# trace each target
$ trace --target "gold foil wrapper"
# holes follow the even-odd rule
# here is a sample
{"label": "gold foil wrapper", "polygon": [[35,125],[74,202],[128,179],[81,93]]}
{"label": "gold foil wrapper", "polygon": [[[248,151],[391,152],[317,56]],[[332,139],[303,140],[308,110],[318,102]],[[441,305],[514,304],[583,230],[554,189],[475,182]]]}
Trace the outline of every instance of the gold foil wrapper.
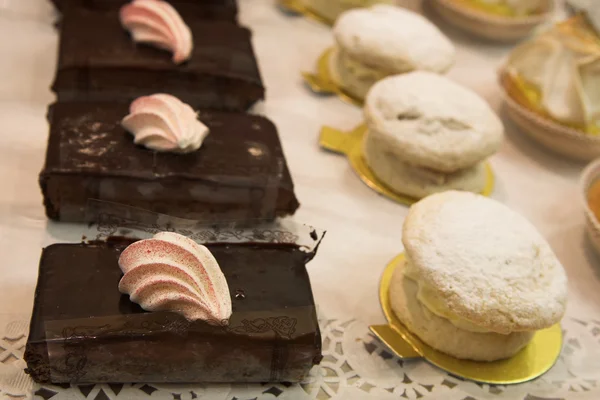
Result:
{"label": "gold foil wrapper", "polygon": [[[367,128],[366,124],[362,124],[350,132],[345,132],[329,127],[323,127],[320,134],[319,144],[323,149],[342,154],[346,156],[352,168],[358,176],[365,184],[376,192],[392,200],[405,205],[411,205],[419,200],[419,199],[395,192],[377,178],[373,173],[365,161],[363,155],[362,144]],[[488,162],[486,165],[487,177],[486,187],[481,194],[485,196],[490,196],[494,188],[495,179],[491,167]]]}
{"label": "gold foil wrapper", "polygon": [[404,254],[400,254],[389,263],[383,273],[380,286],[380,300],[388,325],[370,326],[371,331],[399,357],[403,359],[421,358],[455,376],[483,383],[504,385],[522,383],[535,379],[545,373],[554,365],[560,354],[562,343],[562,332],[559,324],[547,329],[538,331],[528,345],[516,355],[509,359],[491,362],[480,362],[458,359],[435,350],[423,342],[406,328],[395,315],[391,307],[389,296],[390,281],[397,266],[404,261]]}
{"label": "gold foil wrapper", "polygon": [[340,86],[336,83],[330,71],[329,63],[334,51],[334,48],[329,48],[322,53],[318,60],[315,73],[302,73],[305,82],[314,93],[321,95],[336,95],[348,103],[359,106],[363,106],[363,100],[355,97],[351,94],[347,92]]}
{"label": "gold foil wrapper", "polygon": [[303,4],[302,0],[278,0],[278,3],[281,8],[288,12],[305,16],[322,23],[331,26],[336,22],[321,15],[320,15]]}

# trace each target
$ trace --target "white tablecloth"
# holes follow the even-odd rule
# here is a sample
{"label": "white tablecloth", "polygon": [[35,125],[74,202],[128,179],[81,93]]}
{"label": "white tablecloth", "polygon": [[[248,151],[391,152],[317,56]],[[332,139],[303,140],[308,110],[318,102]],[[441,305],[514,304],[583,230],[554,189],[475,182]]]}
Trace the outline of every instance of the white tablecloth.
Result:
{"label": "white tablecloth", "polygon": [[[507,140],[501,151],[491,159],[498,181],[493,197],[527,216],[550,242],[568,272],[570,302],[564,324],[566,338],[561,360],[546,376],[534,382],[510,387],[493,387],[466,382],[449,376],[424,362],[404,362],[391,356],[368,332],[367,325],[385,323],[378,301],[378,286],[381,273],[387,262],[402,251],[401,226],[408,209],[375,194],[356,177],[343,157],[319,150],[317,139],[321,125],[350,129],[361,122],[361,110],[334,97],[318,97],[304,86],[299,72],[313,69],[317,56],[333,42],[329,28],[312,21],[283,14],[272,0],[241,0],[241,22],[253,29],[253,39],[267,89],[267,101],[254,109],[277,123],[302,206],[295,219],[329,231],[316,259],[308,266],[324,334],[325,359],[304,385],[292,386],[277,385],[176,387],[138,384],[79,388],[33,387],[38,398],[67,399],[177,398],[224,399],[384,399],[401,398],[452,399],[600,399],[600,262],[585,239],[578,179],[582,166],[549,154],[524,137],[505,117]],[[49,222],[44,216],[37,176],[43,164],[48,128],[45,118],[47,104],[54,99],[48,88],[55,72],[57,38],[52,11],[46,0],[0,0],[0,219],[0,396],[7,397],[10,393],[31,396],[31,382],[21,377],[22,355],[41,248],[53,242],[80,241],[82,228]],[[458,46],[458,61],[448,76],[481,94],[503,116],[495,72],[510,47],[478,42],[426,13]]]}

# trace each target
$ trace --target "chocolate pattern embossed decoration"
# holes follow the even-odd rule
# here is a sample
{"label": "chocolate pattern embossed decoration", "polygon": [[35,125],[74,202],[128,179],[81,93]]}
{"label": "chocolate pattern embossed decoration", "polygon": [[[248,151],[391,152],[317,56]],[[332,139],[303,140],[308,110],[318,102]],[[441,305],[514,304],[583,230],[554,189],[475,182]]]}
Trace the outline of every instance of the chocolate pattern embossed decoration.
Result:
{"label": "chocolate pattern embossed decoration", "polygon": [[232,332],[241,334],[258,333],[263,333],[271,331],[284,338],[291,338],[295,331],[295,327],[298,319],[282,316],[280,317],[261,318],[250,321],[246,319],[242,320],[242,325],[231,329]]}

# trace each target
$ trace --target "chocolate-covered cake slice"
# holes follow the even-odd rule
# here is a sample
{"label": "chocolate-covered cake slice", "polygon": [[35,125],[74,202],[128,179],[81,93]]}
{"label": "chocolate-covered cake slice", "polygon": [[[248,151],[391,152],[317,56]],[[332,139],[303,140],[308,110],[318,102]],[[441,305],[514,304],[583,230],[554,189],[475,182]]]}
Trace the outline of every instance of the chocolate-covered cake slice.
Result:
{"label": "chocolate-covered cake slice", "polygon": [[122,27],[117,12],[100,13],[79,8],[74,8],[65,11],[63,16],[58,65],[53,88],[60,101],[76,100],[85,101],[109,100],[128,102],[140,96],[161,92],[172,94],[194,107],[236,111],[245,111],[255,103],[264,98],[264,89],[251,42],[251,34],[249,30],[227,22],[198,20],[181,15],[193,35],[193,47],[188,61],[178,65],[173,62],[171,53],[142,43],[134,43],[128,31]]}
{"label": "chocolate-covered cake slice", "polygon": [[95,199],[120,203],[178,217],[205,220],[243,220],[266,219],[293,214],[299,206],[276,128],[268,119],[259,116],[211,111],[201,111],[198,118],[211,130],[198,150],[185,154],[157,152],[135,144],[133,136],[121,126],[121,120],[129,113],[127,104],[86,102],[66,102],[53,105],[50,110],[50,131],[45,165],[40,175],[40,184],[48,217],[56,220],[78,222],[85,221],[88,199]]}
{"label": "chocolate-covered cake slice", "polygon": [[233,382],[300,381],[321,358],[321,340],[310,283],[305,266],[314,254],[301,252],[294,244],[216,244],[207,246],[219,265],[228,283],[233,310],[228,326],[214,326],[202,321],[191,322],[173,312],[146,312],[119,292],[118,285],[122,275],[117,261],[127,243],[111,242],[91,244],[57,244],[45,248],[42,254],[29,336],[25,353],[28,373],[38,382],[71,383],[130,382]]}
{"label": "chocolate-covered cake slice", "polygon": [[[196,18],[201,19],[213,19],[230,21],[235,22],[237,15],[237,0],[166,0],[180,13],[186,18],[192,19]],[[112,11],[117,10],[122,6],[132,1],[130,0],[51,0],[59,10],[66,10],[76,7],[81,7],[96,11]]]}

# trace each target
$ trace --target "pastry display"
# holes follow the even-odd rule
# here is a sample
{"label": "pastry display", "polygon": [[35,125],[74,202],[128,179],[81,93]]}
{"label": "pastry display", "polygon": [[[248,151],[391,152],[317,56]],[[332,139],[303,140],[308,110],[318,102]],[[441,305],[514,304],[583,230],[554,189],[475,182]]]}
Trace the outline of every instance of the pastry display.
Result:
{"label": "pastry display", "polygon": [[528,344],[536,331],[553,326],[560,321],[565,312],[567,297],[567,279],[564,269],[545,240],[527,220],[500,203],[472,193],[451,191],[431,196],[412,206],[404,223],[403,238],[406,254],[405,262],[395,270],[390,287],[390,299],[393,310],[402,323],[425,343],[437,350],[457,358],[480,361],[493,361],[512,357]]}
{"label": "pastry display", "polygon": [[364,99],[372,84],[387,76],[417,70],[424,70],[439,73],[447,71],[453,64],[455,56],[454,46],[434,25],[420,15],[402,8],[386,5],[377,5],[370,8],[350,10],[339,17],[333,29],[336,45],[329,59],[330,74],[335,83],[356,99]]}
{"label": "pastry display", "polygon": [[50,131],[45,165],[40,175],[40,184],[48,217],[59,221],[84,221],[86,217],[86,204],[90,198],[120,203],[185,218],[218,220],[270,218],[293,214],[299,206],[276,128],[268,119],[259,116],[201,110],[197,118],[190,107],[167,95],[142,97],[132,104],[130,109],[127,104],[92,102],[64,102],[53,104],[50,113]]}
{"label": "pastry display", "polygon": [[554,9],[554,0],[433,0],[431,3],[434,9],[446,20],[453,25],[474,35],[493,41],[514,41],[519,40],[531,34],[534,29],[549,19]]}
{"label": "pastry display", "polygon": [[189,383],[208,382],[299,382],[321,358],[321,339],[311,287],[305,265],[314,256],[291,244],[216,243],[202,246],[177,233],[158,233],[154,238],[131,243],[123,239],[84,244],[55,244],[43,249],[26,353],[27,371],[35,381],[56,383],[145,382]]}
{"label": "pastry display", "polygon": [[[179,13],[183,15],[196,18],[235,21],[237,16],[237,0],[203,0],[201,3],[196,0],[167,0]],[[129,0],[51,0],[59,10],[68,9],[75,7],[83,7],[91,10],[100,11],[112,11],[117,10],[122,6],[132,1]]]}
{"label": "pastry display", "polygon": [[600,155],[600,141],[593,137],[600,134],[600,38],[586,19],[582,16],[577,16],[557,24],[547,31],[522,44],[512,51],[500,73],[501,84],[504,90],[511,115],[524,131],[548,147],[570,156],[585,159],[590,159]]}
{"label": "pastry display", "polygon": [[166,2],[137,1],[122,7],[120,15],[115,12],[101,13],[78,8],[69,9],[64,12],[57,73],[53,86],[59,101],[84,101],[111,100],[128,102],[140,96],[163,92],[174,95],[196,108],[205,108],[244,111],[264,97],[264,89],[250,39],[250,31],[227,22],[205,21],[186,16],[185,20]]}
{"label": "pastry display", "polygon": [[328,21],[335,21],[340,14],[354,8],[367,7],[377,4],[394,4],[395,0],[301,0],[301,3],[312,12],[324,19]]}
{"label": "pastry display", "polygon": [[364,159],[375,176],[393,191],[415,198],[421,198],[430,194],[452,189],[481,193],[486,186],[487,178],[485,160],[499,149],[503,139],[503,124],[485,101],[476,94],[444,77],[426,71],[418,71],[405,74],[389,77],[375,84],[367,95],[364,112],[368,129],[363,142]]}

